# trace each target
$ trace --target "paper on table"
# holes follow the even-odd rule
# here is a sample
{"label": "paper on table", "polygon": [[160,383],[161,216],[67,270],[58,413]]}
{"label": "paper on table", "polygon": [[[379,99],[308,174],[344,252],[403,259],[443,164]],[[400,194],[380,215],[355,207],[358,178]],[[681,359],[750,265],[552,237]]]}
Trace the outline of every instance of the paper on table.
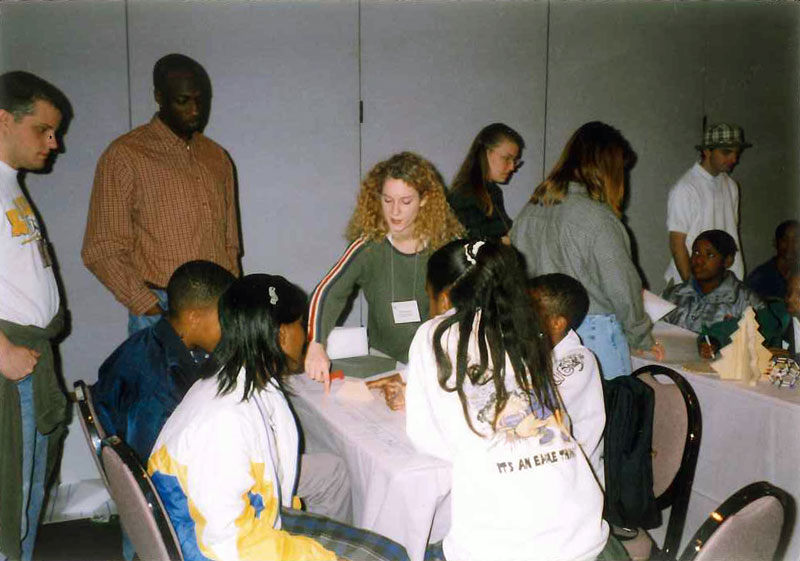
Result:
{"label": "paper on table", "polygon": [[335,327],[328,336],[326,351],[328,356],[331,360],[345,358],[367,355],[369,351],[368,344],[367,332],[365,327]]}
{"label": "paper on table", "polygon": [[345,378],[340,388],[338,388],[335,392],[336,397],[352,401],[363,402],[373,401],[374,397],[363,381],[350,379]]}
{"label": "paper on table", "polygon": [[658,296],[647,289],[643,289],[643,301],[645,311],[653,323],[657,322],[660,319],[674,309],[676,305]]}

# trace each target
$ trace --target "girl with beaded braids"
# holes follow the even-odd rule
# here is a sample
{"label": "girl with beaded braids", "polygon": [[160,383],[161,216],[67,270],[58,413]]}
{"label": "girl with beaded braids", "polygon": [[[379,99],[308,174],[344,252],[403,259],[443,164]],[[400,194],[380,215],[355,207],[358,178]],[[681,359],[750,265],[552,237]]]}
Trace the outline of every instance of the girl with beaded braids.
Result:
{"label": "girl with beaded braids", "polygon": [[501,243],[459,240],[442,247],[429,259],[427,284],[432,314],[448,310],[424,323],[418,330],[410,347],[405,397],[407,434],[419,450],[453,463],[451,528],[443,542],[429,546],[426,559],[468,560],[555,559],[570,560],[604,558],[609,526],[602,519],[603,493],[586,458],[572,438],[550,367],[550,343],[530,302],[522,262],[516,250]]}
{"label": "girl with beaded braids", "polygon": [[294,499],[298,468],[298,430],[280,379],[301,366],[305,343],[304,320],[307,301],[302,290],[281,276],[250,274],[234,281],[219,300],[221,339],[206,373],[194,384],[163,427],[148,463],[148,470],[166,508],[186,560],[212,560],[269,559],[290,561],[313,560],[409,561],[404,547],[381,536],[345,525],[328,518],[297,510],[299,503]]}
{"label": "girl with beaded braids", "polygon": [[368,329],[370,347],[401,362],[406,362],[409,344],[418,326],[429,317],[424,276],[429,255],[441,246],[463,234],[463,229],[449,208],[439,174],[431,163],[418,155],[403,151],[375,165],[363,180],[355,209],[347,229],[347,236],[351,243],[342,256],[322,279],[311,296],[308,323],[309,345],[305,363],[306,373],[313,379],[329,384],[329,359],[325,350],[327,338],[356,287],[363,291],[369,306]]}

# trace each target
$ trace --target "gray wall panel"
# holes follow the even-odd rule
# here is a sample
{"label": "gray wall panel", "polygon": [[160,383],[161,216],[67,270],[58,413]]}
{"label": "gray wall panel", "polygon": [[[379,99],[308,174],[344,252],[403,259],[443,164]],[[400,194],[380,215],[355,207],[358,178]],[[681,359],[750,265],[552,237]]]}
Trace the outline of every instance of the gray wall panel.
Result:
{"label": "gray wall panel", "polygon": [[135,125],[148,121],[157,108],[152,96],[152,67],[157,58],[169,52],[182,52],[196,58],[208,70],[215,91],[207,134],[229,151],[237,169],[246,272],[277,272],[311,290],[345,247],[344,230],[358,186],[357,4],[353,2],[242,2],[186,3],[136,0],[129,3],[133,112]]}
{"label": "gray wall panel", "polygon": [[787,218],[800,218],[800,173],[797,156],[800,152],[800,102],[798,98],[800,79],[800,63],[798,34],[800,30],[800,3],[777,3],[769,6],[750,1],[729,4],[724,11],[716,9],[714,4],[705,5],[707,37],[705,55],[706,113],[710,122],[735,122],[744,127],[746,139],[755,145],[744,153],[732,176],[740,183],[741,222],[740,231],[746,266],[751,270],[774,254],[773,233],[776,226]]}
{"label": "gray wall panel", "polygon": [[537,2],[447,2],[427,1],[408,3],[386,2],[367,2],[362,5],[362,92],[365,108],[365,121],[362,127],[362,172],[393,153],[406,149],[418,152],[433,162],[449,184],[476,134],[484,125],[501,120],[517,130],[526,141],[525,164],[505,188],[506,207],[512,217],[516,215],[540,179],[544,120],[547,3]]}
{"label": "gray wall panel", "polygon": [[589,5],[576,3],[553,3],[551,15],[546,163],[549,171],[572,132],[587,121],[600,120],[619,128],[638,154],[638,161],[631,174],[625,218],[638,251],[639,264],[653,288],[663,287],[662,277],[669,259],[665,222],[667,193],[670,186],[693,163],[693,151],[700,129],[702,101],[702,72],[697,60],[701,45],[700,23],[693,12],[671,3],[606,3]]}

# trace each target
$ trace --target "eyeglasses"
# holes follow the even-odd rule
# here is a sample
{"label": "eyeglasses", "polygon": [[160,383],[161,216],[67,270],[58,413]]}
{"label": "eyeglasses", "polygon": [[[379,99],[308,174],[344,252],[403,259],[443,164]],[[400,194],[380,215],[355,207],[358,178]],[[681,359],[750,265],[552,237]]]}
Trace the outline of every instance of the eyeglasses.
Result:
{"label": "eyeglasses", "polygon": [[[519,169],[524,163],[524,161],[510,154],[502,156],[498,154],[498,157],[507,165],[512,165],[515,169]],[[491,152],[495,152],[494,150],[490,150]]]}

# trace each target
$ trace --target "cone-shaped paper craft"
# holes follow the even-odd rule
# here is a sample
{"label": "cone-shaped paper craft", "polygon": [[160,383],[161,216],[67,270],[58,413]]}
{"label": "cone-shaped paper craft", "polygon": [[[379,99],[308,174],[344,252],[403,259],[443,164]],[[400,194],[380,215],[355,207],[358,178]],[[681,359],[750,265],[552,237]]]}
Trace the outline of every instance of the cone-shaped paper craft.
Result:
{"label": "cone-shaped paper craft", "polygon": [[758,325],[753,308],[748,306],[738,324],[738,328],[731,338],[731,343],[721,350],[721,357],[711,364],[712,368],[720,375],[721,379],[726,379],[746,382],[754,386],[761,375],[768,370],[771,353],[763,346],[764,338],[758,330]]}

